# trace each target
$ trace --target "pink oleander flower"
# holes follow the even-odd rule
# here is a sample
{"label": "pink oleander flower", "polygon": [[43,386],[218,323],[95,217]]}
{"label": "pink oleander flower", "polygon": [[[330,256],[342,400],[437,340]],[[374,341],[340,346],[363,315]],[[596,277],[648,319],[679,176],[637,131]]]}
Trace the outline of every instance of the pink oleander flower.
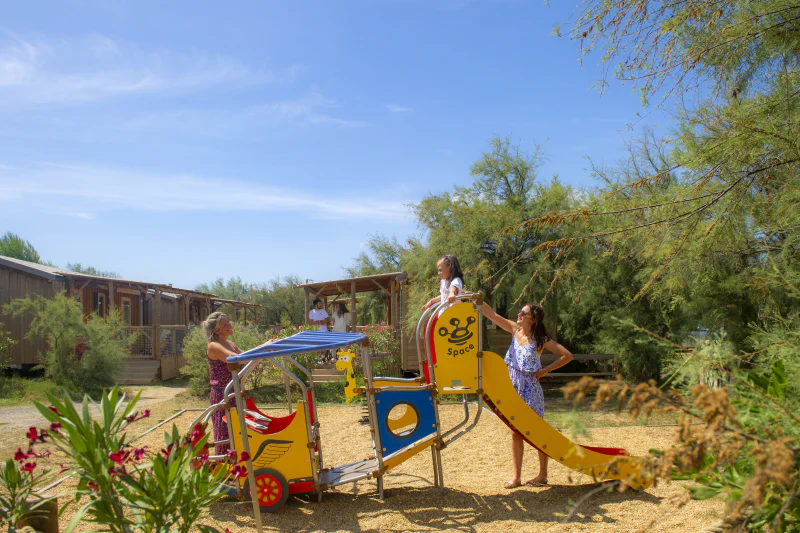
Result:
{"label": "pink oleander flower", "polygon": [[249,460],[250,460],[250,455],[245,451],[243,451],[240,455],[239,463],[240,462],[245,462]]}
{"label": "pink oleander flower", "polygon": [[26,434],[26,437],[31,441],[35,442],[38,438],[38,433],[37,428],[31,426]]}
{"label": "pink oleander flower", "polygon": [[22,452],[21,448],[18,448],[14,456],[14,460],[17,461],[21,462],[27,459],[30,455],[24,452]]}
{"label": "pink oleander flower", "polygon": [[140,461],[145,456],[146,450],[146,446],[144,447],[135,449],[133,452],[134,458],[136,461]]}
{"label": "pink oleander flower", "polygon": [[29,463],[25,463],[21,470],[24,471],[28,472],[32,474],[36,466],[36,462],[27,462]]}
{"label": "pink oleander flower", "polygon": [[32,447],[28,452],[30,457],[31,456],[38,458],[46,458],[50,456],[51,452],[48,450],[44,451],[46,452],[40,453],[36,452]]}
{"label": "pink oleander flower", "polygon": [[121,450],[116,452],[107,454],[109,458],[118,465],[122,465],[129,460],[131,453],[130,451],[123,451]]}
{"label": "pink oleander flower", "polygon": [[126,470],[125,470],[124,466],[119,466],[121,467],[109,467],[107,472],[111,475],[112,479],[115,476],[126,476],[128,475]]}
{"label": "pink oleander flower", "polygon": [[151,412],[149,409],[145,409],[142,414],[140,418],[147,418],[149,417]]}
{"label": "pink oleander flower", "polygon": [[232,470],[233,478],[234,480],[238,479],[247,475],[247,471],[246,467],[239,465],[235,465]]}
{"label": "pink oleander flower", "polygon": [[52,411],[54,413],[59,416],[61,416],[61,414],[58,410],[58,409],[52,406],[48,406],[48,409]]}

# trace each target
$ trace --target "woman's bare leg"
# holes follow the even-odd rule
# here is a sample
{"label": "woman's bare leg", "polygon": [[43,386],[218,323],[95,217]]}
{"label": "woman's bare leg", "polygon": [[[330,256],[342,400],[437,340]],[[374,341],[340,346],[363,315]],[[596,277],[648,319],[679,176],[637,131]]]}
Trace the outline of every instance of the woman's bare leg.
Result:
{"label": "woman's bare leg", "polygon": [[504,485],[508,488],[509,487],[518,486],[521,482],[521,472],[523,460],[524,444],[522,437],[515,432],[512,432],[512,456],[514,472],[512,478]]}
{"label": "woman's bare leg", "polygon": [[539,467],[539,472],[537,476],[525,483],[528,484],[543,484],[547,483],[548,473],[548,465],[549,457],[545,453],[538,449]]}

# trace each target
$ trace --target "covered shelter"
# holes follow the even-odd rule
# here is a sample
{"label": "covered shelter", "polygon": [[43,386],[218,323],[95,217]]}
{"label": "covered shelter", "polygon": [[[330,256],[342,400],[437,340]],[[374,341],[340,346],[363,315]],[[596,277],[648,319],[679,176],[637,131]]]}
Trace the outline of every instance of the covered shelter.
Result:
{"label": "covered shelter", "polygon": [[407,272],[392,272],[367,276],[299,284],[295,287],[304,290],[304,323],[309,324],[309,313],[312,301],[318,298],[322,300],[327,311],[338,303],[343,302],[350,306],[351,318],[351,331],[355,331],[358,323],[357,304],[358,300],[357,295],[361,293],[375,293],[386,305],[387,322],[395,331],[395,336],[401,340],[401,365],[404,370],[416,370],[417,364],[416,348],[413,342],[410,343],[404,333],[405,299],[408,277]]}

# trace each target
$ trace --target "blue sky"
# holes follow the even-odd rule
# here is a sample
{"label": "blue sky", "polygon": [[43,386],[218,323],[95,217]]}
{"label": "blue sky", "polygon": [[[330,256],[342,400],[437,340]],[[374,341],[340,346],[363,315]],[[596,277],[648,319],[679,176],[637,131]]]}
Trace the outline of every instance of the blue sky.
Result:
{"label": "blue sky", "polygon": [[[171,283],[185,288],[219,277],[239,276],[254,283],[290,274],[317,280],[340,277],[372,233],[381,233],[402,239],[419,232],[406,205],[470,180],[469,169],[495,133],[526,146],[538,140],[551,156],[541,174],[577,186],[592,186],[584,156],[613,163],[619,156],[641,105],[631,88],[614,84],[601,96],[592,86],[600,74],[597,55],[579,65],[577,43],[550,36],[554,24],[564,21],[572,8],[554,0],[549,8],[539,1],[393,0],[280,2],[186,2],[65,0],[48,2],[7,2],[0,4],[0,232],[13,231],[31,241],[43,257],[59,265],[75,261],[118,272],[125,278]],[[666,133],[669,119],[655,112],[647,121]]]}

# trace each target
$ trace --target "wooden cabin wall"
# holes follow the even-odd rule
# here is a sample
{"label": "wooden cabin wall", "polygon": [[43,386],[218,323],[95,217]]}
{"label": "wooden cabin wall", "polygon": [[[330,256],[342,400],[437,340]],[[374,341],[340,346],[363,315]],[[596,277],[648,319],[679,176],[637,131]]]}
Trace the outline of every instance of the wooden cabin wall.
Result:
{"label": "wooden cabin wall", "polygon": [[161,300],[161,325],[184,325],[181,312],[182,300],[179,299],[175,300],[162,297]]}
{"label": "wooden cabin wall", "polygon": [[53,298],[56,294],[65,290],[65,283],[61,281],[53,281],[13,269],[0,266],[0,327],[11,336],[15,343],[11,348],[10,364],[25,365],[34,365],[39,363],[38,353],[45,348],[45,341],[41,338],[25,338],[34,317],[29,315],[13,318],[2,313],[2,307],[14,299],[23,298],[36,294],[48,298]]}

